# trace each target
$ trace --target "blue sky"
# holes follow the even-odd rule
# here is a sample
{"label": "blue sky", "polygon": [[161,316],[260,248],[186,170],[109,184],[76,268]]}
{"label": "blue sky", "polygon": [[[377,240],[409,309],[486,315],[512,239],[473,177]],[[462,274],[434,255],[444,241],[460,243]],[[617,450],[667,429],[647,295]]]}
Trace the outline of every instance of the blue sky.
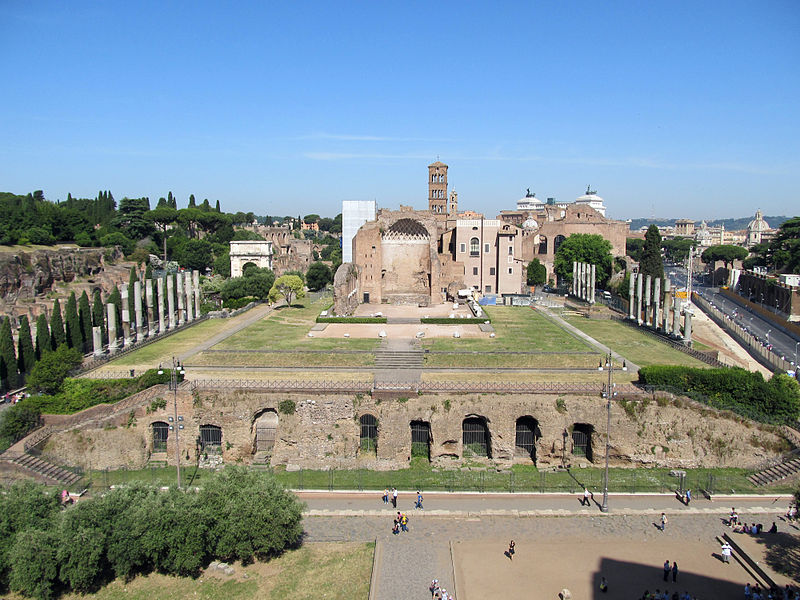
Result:
{"label": "blue sky", "polygon": [[189,194],[220,201],[224,210],[265,214],[338,214],[343,199],[376,199],[380,207],[426,206],[426,165],[438,158],[450,165],[450,183],[459,193],[460,206],[493,215],[512,208],[528,187],[539,196],[571,201],[591,185],[606,201],[611,217],[743,217],[760,208],[767,214],[799,214],[800,182],[800,3],[795,0],[754,2],[228,2],[34,2],[6,0],[0,4],[0,71],[6,86],[0,102],[0,190],[22,193],[41,188],[49,199],[94,196],[99,189],[111,189],[115,196],[165,196],[170,189],[184,206]]}

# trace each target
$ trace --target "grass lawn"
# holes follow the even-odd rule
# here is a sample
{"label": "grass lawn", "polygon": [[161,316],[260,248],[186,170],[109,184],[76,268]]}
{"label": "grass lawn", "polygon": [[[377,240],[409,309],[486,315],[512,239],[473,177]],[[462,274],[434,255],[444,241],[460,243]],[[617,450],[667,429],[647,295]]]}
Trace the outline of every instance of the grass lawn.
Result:
{"label": "grass lawn", "polygon": [[191,367],[191,378],[200,380],[204,379],[223,380],[278,380],[323,381],[335,381],[339,382],[346,381],[373,382],[373,375],[371,371],[351,370],[326,370],[326,367],[285,370],[260,370],[256,369],[240,370],[221,370],[213,368],[199,367]]}
{"label": "grass lawn", "polygon": [[485,308],[496,334],[496,338],[482,339],[471,339],[467,338],[457,339],[448,338],[423,340],[422,345],[427,349],[439,351],[467,350],[474,351],[542,351],[547,352],[594,351],[592,347],[568,333],[529,307],[492,306]]}
{"label": "grass lawn", "polygon": [[[337,600],[364,600],[368,598],[374,547],[374,543],[337,542],[333,543],[310,543],[267,562],[257,562],[248,566],[234,565],[235,573],[229,576],[209,569],[196,579],[153,574],[136,577],[132,581],[115,580],[94,594],[68,594],[60,597],[64,600],[94,599],[101,600],[170,600],[178,598],[195,598],[199,600],[246,600],[255,599],[282,600],[289,598],[296,600],[317,600],[321,598]],[[18,599],[24,598],[14,594],[3,597]]]}
{"label": "grass lawn", "polygon": [[632,327],[613,320],[595,320],[582,317],[565,315],[564,319],[568,322],[637,365],[646,366],[657,364],[664,365],[678,365],[702,368],[708,368],[707,364],[679,351]]}
{"label": "grass lawn", "polygon": [[424,367],[477,367],[481,368],[502,367],[531,368],[589,368],[597,366],[602,357],[601,353],[517,354],[491,354],[479,353],[473,354],[439,353],[426,353],[424,359]]}
{"label": "grass lawn", "polygon": [[193,366],[239,366],[262,367],[297,367],[301,366],[326,367],[371,367],[374,363],[374,353],[363,353],[357,354],[330,352],[324,354],[313,352],[259,352],[255,353],[230,350],[222,352],[204,352],[192,357],[187,363]]}
{"label": "grass lawn", "polygon": [[330,299],[325,298],[314,301],[305,298],[296,301],[291,308],[283,306],[275,310],[267,317],[213,346],[214,350],[356,350],[373,350],[379,342],[373,339],[337,338],[308,338],[307,334],[315,323],[315,319],[324,308],[330,304]]}
{"label": "grass lawn", "polygon": [[174,356],[184,353],[204,340],[218,334],[232,325],[229,319],[208,319],[184,330],[106,363],[107,370],[113,370],[120,367],[148,365],[152,366],[162,362],[168,361]]}
{"label": "grass lawn", "polygon": [[[446,381],[469,382],[563,382],[586,383],[607,383],[607,372],[589,371],[566,371],[518,372],[422,372],[422,381],[432,381],[441,382]],[[620,371],[614,371],[614,382],[619,383],[629,383],[638,381],[638,375],[630,371],[624,372]]]}

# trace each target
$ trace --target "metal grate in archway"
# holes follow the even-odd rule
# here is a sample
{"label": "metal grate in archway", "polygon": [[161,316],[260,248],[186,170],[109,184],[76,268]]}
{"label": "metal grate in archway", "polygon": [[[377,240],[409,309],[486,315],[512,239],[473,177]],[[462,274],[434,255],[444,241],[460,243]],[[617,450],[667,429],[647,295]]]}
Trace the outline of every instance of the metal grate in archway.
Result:
{"label": "metal grate in archway", "polygon": [[153,447],[153,452],[166,452],[166,446],[169,433],[169,425],[164,422],[154,422],[152,425]]}
{"label": "metal grate in archway", "polygon": [[431,440],[430,423],[423,421],[413,421],[410,423],[411,431],[411,440],[412,444],[411,453],[411,457],[420,457],[430,460],[430,444]]}
{"label": "metal grate in archway", "polygon": [[586,424],[575,424],[573,428],[572,436],[573,446],[572,454],[576,456],[584,456],[590,461],[592,461],[592,438],[593,426]]}
{"label": "metal grate in archway", "polygon": [[540,436],[538,426],[538,422],[533,417],[520,417],[516,423],[515,448],[515,453],[517,456],[530,458],[535,463],[536,461],[536,443]]}
{"label": "metal grate in archway", "polygon": [[199,440],[201,448],[205,452],[221,452],[222,435],[222,431],[221,427],[213,425],[200,425],[200,432]]}
{"label": "metal grate in archway", "polygon": [[360,446],[361,450],[374,452],[377,448],[378,424],[376,417],[370,414],[365,414],[360,417]]}
{"label": "metal grate in archway", "polygon": [[463,457],[475,456],[491,458],[491,452],[489,432],[486,422],[483,418],[477,417],[471,417],[464,419],[462,425],[462,431],[463,453]]}

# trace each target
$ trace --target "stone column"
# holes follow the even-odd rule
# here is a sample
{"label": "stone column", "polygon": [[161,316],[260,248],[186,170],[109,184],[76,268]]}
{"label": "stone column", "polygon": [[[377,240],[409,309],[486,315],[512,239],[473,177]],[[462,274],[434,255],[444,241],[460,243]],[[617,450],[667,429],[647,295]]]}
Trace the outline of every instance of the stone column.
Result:
{"label": "stone column", "polygon": [[671,296],[670,291],[671,283],[669,279],[664,279],[664,298],[663,321],[663,331],[669,335],[671,330],[670,312],[671,300]]}
{"label": "stone column", "polygon": [[680,337],[681,334],[680,329],[680,298],[678,298],[676,294],[677,290],[674,290],[672,298],[673,304],[673,330],[672,332],[675,337]]}
{"label": "stone column", "polygon": [[629,276],[629,319],[632,320],[634,319],[635,300],[635,294],[636,276],[632,272]]}
{"label": "stone column", "polygon": [[195,318],[200,318],[201,314],[200,307],[200,274],[198,270],[194,270],[192,274],[194,293],[194,300]]}
{"label": "stone column", "polygon": [[178,326],[184,325],[185,317],[184,302],[185,298],[183,276],[181,272],[175,273],[175,283],[177,299]]}
{"label": "stone column", "polygon": [[691,347],[692,337],[692,314],[691,310],[684,310],[684,344]]}
{"label": "stone column", "polygon": [[643,321],[642,320],[642,308],[643,280],[643,276],[640,272],[637,275],[637,291],[636,314],[636,319],[638,324],[641,325]]}
{"label": "stone column", "polygon": [[136,331],[135,341],[139,342],[144,340],[142,306],[142,295],[141,282],[138,280],[134,282],[134,307]]}
{"label": "stone column", "polygon": [[158,303],[158,312],[159,324],[158,333],[160,334],[165,332],[165,326],[164,297],[165,290],[164,281],[164,277],[160,277],[155,281],[157,281]]}
{"label": "stone column", "polygon": [[123,346],[127,346],[131,344],[131,328],[129,306],[128,300],[129,294],[128,284],[120,284],[120,291],[122,307],[121,313],[122,311],[123,341]]}
{"label": "stone column", "polygon": [[189,322],[193,321],[194,317],[193,306],[192,278],[190,272],[184,273],[184,278],[186,301],[186,321]]}
{"label": "stone column", "polygon": [[580,267],[582,275],[581,280],[581,286],[580,295],[581,299],[585,301],[587,299],[588,275],[587,263],[580,263]]}
{"label": "stone column", "polygon": [[103,355],[102,328],[99,326],[92,327],[93,350],[93,354],[96,358]]}
{"label": "stone column", "polygon": [[116,305],[113,303],[106,304],[108,340],[109,344],[109,353],[111,354],[115,353],[118,347],[116,324]]}
{"label": "stone column", "polygon": [[645,313],[644,318],[646,325],[650,326],[651,324],[650,305],[651,307],[651,298],[652,276],[648,274],[645,279],[644,303],[645,309],[644,307]]}
{"label": "stone column", "polygon": [[156,334],[156,330],[154,308],[153,285],[152,279],[145,279],[145,293],[147,312],[148,330],[147,334],[149,338]]}
{"label": "stone column", "polygon": [[577,297],[578,277],[578,265],[577,261],[573,261],[573,266],[572,295]]}
{"label": "stone column", "polygon": [[594,264],[590,264],[589,296],[589,300],[590,304],[595,304],[595,297],[596,275],[596,267]]}
{"label": "stone column", "polygon": [[653,301],[653,318],[652,325],[654,329],[659,329],[661,325],[661,318],[660,314],[661,310],[661,278],[656,278],[654,282]]}
{"label": "stone column", "polygon": [[173,274],[168,274],[166,280],[168,307],[168,321],[170,330],[174,329],[177,325],[175,310],[174,285],[174,279]]}

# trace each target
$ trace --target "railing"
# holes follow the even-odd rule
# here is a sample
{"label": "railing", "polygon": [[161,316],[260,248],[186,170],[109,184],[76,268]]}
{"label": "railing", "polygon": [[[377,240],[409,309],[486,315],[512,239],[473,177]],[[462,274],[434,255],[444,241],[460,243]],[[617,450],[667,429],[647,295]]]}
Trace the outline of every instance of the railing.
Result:
{"label": "railing", "polygon": [[40,428],[36,430],[26,438],[24,443],[23,448],[26,453],[29,452],[56,432],[56,427],[49,425]]}
{"label": "railing", "polygon": [[370,392],[372,388],[372,381],[333,381],[321,380],[317,381],[291,380],[258,380],[236,379],[196,379],[191,381],[191,389],[245,389],[279,391],[326,391],[347,393],[352,392]]}

